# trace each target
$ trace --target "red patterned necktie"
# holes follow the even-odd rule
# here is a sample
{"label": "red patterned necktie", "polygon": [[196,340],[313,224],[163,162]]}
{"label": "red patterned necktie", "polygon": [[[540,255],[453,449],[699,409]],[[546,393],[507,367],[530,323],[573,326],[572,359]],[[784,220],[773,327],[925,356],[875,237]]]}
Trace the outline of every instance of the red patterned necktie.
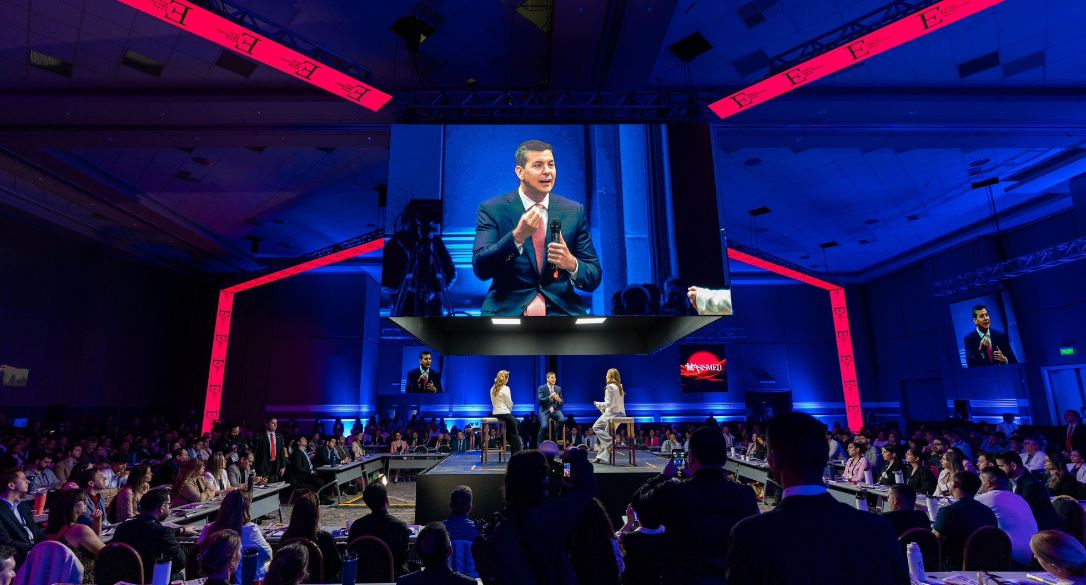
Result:
{"label": "red patterned necktie", "polygon": [[[534,234],[531,238],[534,251],[536,257],[537,271],[541,274],[543,262],[546,236],[546,225],[541,221]],[[530,317],[546,315],[545,301],[543,295],[538,291],[536,296],[528,305],[525,310],[524,315]],[[537,203],[533,208],[543,208],[542,203]]]}

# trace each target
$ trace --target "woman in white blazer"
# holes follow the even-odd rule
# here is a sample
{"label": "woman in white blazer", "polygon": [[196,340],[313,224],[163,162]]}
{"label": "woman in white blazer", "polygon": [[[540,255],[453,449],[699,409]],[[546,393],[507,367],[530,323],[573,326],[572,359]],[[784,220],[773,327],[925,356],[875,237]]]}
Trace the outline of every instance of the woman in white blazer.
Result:
{"label": "woman in white blazer", "polygon": [[515,454],[524,447],[519,435],[518,425],[516,420],[511,413],[513,406],[510,389],[507,384],[509,380],[510,373],[505,370],[500,370],[496,377],[490,393],[493,410],[493,416],[506,423],[508,440],[511,454]]}
{"label": "woman in white blazer", "polygon": [[592,428],[599,441],[599,450],[596,455],[595,463],[608,463],[613,443],[613,438],[609,432],[609,423],[613,417],[625,417],[624,399],[625,394],[618,369],[612,368],[607,371],[605,380],[606,384],[604,401],[593,403],[602,413],[594,424]]}

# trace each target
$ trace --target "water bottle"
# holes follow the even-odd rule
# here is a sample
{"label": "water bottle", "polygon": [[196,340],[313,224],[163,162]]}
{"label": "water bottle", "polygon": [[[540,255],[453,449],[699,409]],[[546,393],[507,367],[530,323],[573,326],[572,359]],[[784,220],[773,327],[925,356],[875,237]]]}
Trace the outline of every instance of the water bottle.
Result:
{"label": "water bottle", "polygon": [[254,547],[246,547],[244,550],[241,563],[242,567],[242,585],[252,585],[256,578],[258,563],[258,549]]}
{"label": "water bottle", "polygon": [[866,497],[866,492],[858,492],[856,495],[856,509],[865,512],[869,511],[868,503]]}
{"label": "water bottle", "polygon": [[938,498],[934,496],[928,496],[927,501],[927,506],[929,518],[934,523],[939,509],[939,505]]}
{"label": "water bottle", "polygon": [[874,484],[873,470],[869,468],[869,469],[865,470],[864,475],[864,484],[870,485]]}
{"label": "water bottle", "polygon": [[153,572],[152,585],[169,585],[172,568],[172,563],[170,559],[163,555],[158,558],[155,562]]}
{"label": "water bottle", "polygon": [[341,567],[342,585],[354,585],[357,574],[357,554],[349,551],[344,555]]}
{"label": "water bottle", "polygon": [[254,485],[255,477],[255,472],[250,471],[247,478],[247,488],[250,494],[252,494]]}
{"label": "water bottle", "polygon": [[899,471],[893,471],[894,481],[896,485],[904,484],[903,472]]}
{"label": "water bottle", "polygon": [[906,551],[910,577],[913,582],[925,583],[926,579],[922,554],[919,545],[915,542],[910,542],[907,547]]}

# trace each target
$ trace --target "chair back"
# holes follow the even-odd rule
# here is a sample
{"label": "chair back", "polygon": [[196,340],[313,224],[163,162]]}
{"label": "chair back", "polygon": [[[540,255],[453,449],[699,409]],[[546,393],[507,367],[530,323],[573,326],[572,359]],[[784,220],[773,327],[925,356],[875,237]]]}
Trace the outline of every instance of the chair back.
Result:
{"label": "chair back", "polygon": [[323,555],[317,543],[312,540],[301,537],[294,537],[281,541],[280,546],[296,543],[303,545],[307,550],[308,555],[307,572],[307,578],[301,582],[305,583],[324,583],[324,562]]}
{"label": "chair back", "polygon": [[43,541],[38,543],[31,549],[22,565],[19,569],[13,581],[13,585],[50,585],[56,583],[81,583],[84,576],[84,567],[71,549],[58,541]]}
{"label": "chair back", "polygon": [[128,544],[111,542],[99,551],[94,564],[95,570],[95,582],[100,585],[112,585],[121,581],[129,583],[140,584],[144,583],[143,566],[142,560],[138,552]]}
{"label": "chair back", "polygon": [[899,536],[899,541],[906,550],[908,545],[914,542],[918,544],[923,558],[924,566],[927,571],[938,571],[941,566],[941,546],[937,537],[929,530],[920,527],[907,530]]}
{"label": "chair back", "polygon": [[417,454],[424,454],[428,453],[428,450],[426,446],[420,445],[413,450]]}
{"label": "chair back", "polygon": [[965,541],[962,571],[1005,571],[1011,569],[1011,560],[1012,546],[1009,536],[1003,531],[996,527],[988,526],[977,529]]}
{"label": "chair back", "polygon": [[357,583],[390,583],[396,581],[394,559],[390,549],[383,541],[376,537],[366,535],[358,537],[350,542],[348,549],[356,554],[358,558],[358,564]]}
{"label": "chair back", "polygon": [[1063,524],[1066,531],[1080,542],[1086,543],[1086,526],[1084,522],[1084,514],[1082,506],[1080,502],[1074,498],[1069,496],[1057,496],[1052,502],[1055,509]]}
{"label": "chair back", "polygon": [[452,540],[453,554],[451,558],[451,565],[453,570],[472,578],[479,578],[476,568],[472,550],[473,540]]}

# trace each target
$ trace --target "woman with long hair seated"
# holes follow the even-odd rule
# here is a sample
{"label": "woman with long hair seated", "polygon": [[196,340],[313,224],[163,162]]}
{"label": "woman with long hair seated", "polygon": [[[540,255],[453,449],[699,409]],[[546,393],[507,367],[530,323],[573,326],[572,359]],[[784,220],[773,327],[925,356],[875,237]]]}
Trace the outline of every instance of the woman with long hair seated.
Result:
{"label": "woman with long hair seated", "polygon": [[308,550],[299,543],[291,543],[278,550],[265,580],[265,585],[298,585],[307,578]]}
{"label": "woman with long hair seated", "polygon": [[174,483],[171,493],[174,505],[180,505],[208,500],[214,497],[215,491],[208,485],[204,476],[204,462],[199,459],[190,459],[183,464]]}
{"label": "woman with long hair seated", "polygon": [[229,585],[231,577],[237,570],[240,564],[241,556],[241,539],[236,531],[225,529],[217,532],[206,539],[199,547],[198,556],[201,576],[205,577],[204,585]]}
{"label": "woman with long hair seated", "polygon": [[207,461],[205,468],[204,477],[206,484],[210,486],[215,493],[219,494],[231,491],[237,488],[232,488],[226,468],[227,467],[225,456],[220,452],[215,452]]}
{"label": "woman with long hair seated", "polygon": [[1077,499],[1081,491],[1081,486],[1075,477],[1066,470],[1066,465],[1058,454],[1050,453],[1046,455],[1044,464],[1045,476],[1045,483],[1051,496],[1070,496]]}
{"label": "woman with long hair seated", "polygon": [[341,560],[332,535],[328,532],[320,529],[320,508],[316,495],[311,492],[307,492],[297,496],[291,513],[289,525],[282,538],[283,541],[292,538],[305,538],[319,545],[323,558],[324,582],[338,582],[341,565]]}
{"label": "woman with long hair seated", "polygon": [[145,462],[139,464],[130,474],[126,485],[121,488],[111,503],[114,513],[114,518],[109,519],[115,524],[137,516],[139,512],[138,504],[141,497],[149,490],[153,475],[150,463]]}
{"label": "woman with long hair seated", "polygon": [[[78,489],[69,489],[50,496],[50,507],[47,523],[47,539],[60,542],[72,550],[76,557],[84,566],[84,583],[93,583],[95,574],[93,565],[97,554],[105,545],[92,528],[77,522],[78,517],[86,513],[86,506],[84,502],[83,491]],[[94,512],[100,515],[99,511]]]}
{"label": "woman with long hair seated", "polygon": [[506,424],[507,439],[510,447],[510,456],[520,451],[523,445],[519,435],[518,424],[511,412],[513,407],[511,392],[507,384],[510,377],[510,371],[500,370],[496,376],[490,392],[490,396],[492,403],[492,416],[498,419]]}
{"label": "woman with long hair seated", "polygon": [[[240,535],[243,548],[254,548],[258,549],[257,574],[256,579],[263,579],[267,573],[272,554],[272,550],[257,525],[250,521],[249,513],[251,500],[249,494],[245,491],[238,490],[231,492],[225,497],[214,521],[203,528],[197,543],[201,544],[207,539],[221,530],[232,530]],[[241,566],[236,568],[237,583],[242,583]]]}
{"label": "woman with long hair seated", "polygon": [[1061,531],[1053,530],[1046,530],[1034,534],[1030,541],[1030,548],[1034,556],[1043,569],[1059,579],[1058,584],[1063,585],[1081,584],[1086,583],[1086,547],[1075,538]]}
{"label": "woman with long hair seated", "polygon": [[618,369],[612,368],[605,373],[605,391],[604,402],[594,402],[594,406],[602,413],[592,426],[595,435],[599,438],[599,448],[595,456],[594,463],[609,463],[610,456],[613,445],[613,438],[610,433],[609,425],[612,418],[625,416],[624,402],[625,398],[625,392]]}

